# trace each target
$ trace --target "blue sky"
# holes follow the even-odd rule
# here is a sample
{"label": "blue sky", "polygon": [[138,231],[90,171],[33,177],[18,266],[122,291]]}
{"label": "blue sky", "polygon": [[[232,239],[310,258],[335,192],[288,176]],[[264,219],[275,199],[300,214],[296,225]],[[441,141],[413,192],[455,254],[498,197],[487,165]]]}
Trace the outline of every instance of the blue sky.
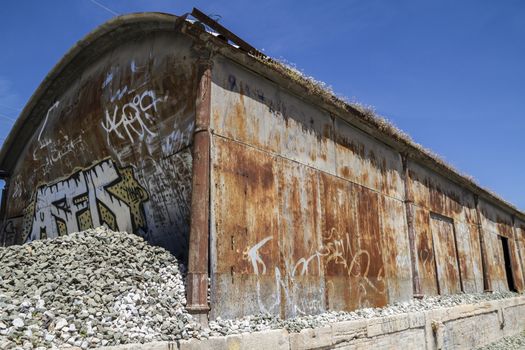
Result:
{"label": "blue sky", "polygon": [[[371,106],[426,147],[433,150],[458,169],[473,176],[481,185],[494,191],[507,200],[525,210],[525,62],[525,2],[516,0],[498,1],[471,0],[455,1],[390,1],[386,0],[338,1],[184,1],[166,0],[138,1],[96,0],[119,14],[147,11],[156,11],[183,14],[195,6],[207,13],[222,16],[221,23],[253,45],[271,56],[288,61],[307,74],[330,85],[337,94]],[[0,137],[3,141],[20,110],[51,68],[74,43],[113,15],[90,0],[55,0],[41,1],[17,0],[2,3],[0,13]]]}

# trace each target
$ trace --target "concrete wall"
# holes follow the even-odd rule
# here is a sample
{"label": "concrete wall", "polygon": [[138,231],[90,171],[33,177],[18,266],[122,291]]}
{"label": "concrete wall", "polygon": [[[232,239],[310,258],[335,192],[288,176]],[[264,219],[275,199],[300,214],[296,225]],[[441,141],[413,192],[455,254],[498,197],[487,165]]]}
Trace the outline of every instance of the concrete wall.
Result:
{"label": "concrete wall", "polygon": [[7,183],[6,221],[3,227],[3,241],[5,245],[43,238],[50,238],[104,224],[115,230],[134,232],[143,236],[153,243],[166,247],[179,256],[185,258],[188,247],[189,218],[191,189],[191,145],[195,120],[195,94],[197,83],[191,39],[171,33],[152,33],[144,37],[139,36],[112,46],[105,51],[101,48],[74,78],[73,82],[56,91],[54,103],[34,118],[43,120],[20,156]]}
{"label": "concrete wall", "polygon": [[222,350],[239,349],[248,349],[252,350],[263,349],[299,350],[308,349],[411,349],[418,350],[473,349],[490,344],[504,337],[519,334],[525,329],[525,320],[522,316],[525,311],[525,297],[515,298],[427,311],[408,313],[392,316],[334,323],[323,327],[303,330],[299,333],[289,333],[285,330],[272,330],[199,340],[180,341],[176,343],[161,342],[157,343],[126,345],[102,348],[106,350],[189,350],[212,349]]}

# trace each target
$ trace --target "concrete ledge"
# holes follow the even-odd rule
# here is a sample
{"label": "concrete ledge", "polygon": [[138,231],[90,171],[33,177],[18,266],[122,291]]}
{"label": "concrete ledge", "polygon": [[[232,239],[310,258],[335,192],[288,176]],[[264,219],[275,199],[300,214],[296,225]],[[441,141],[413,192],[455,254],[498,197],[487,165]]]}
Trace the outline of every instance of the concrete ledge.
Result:
{"label": "concrete ledge", "polygon": [[384,317],[340,322],[314,329],[306,329],[298,333],[289,333],[285,330],[272,330],[232,335],[199,340],[194,339],[175,342],[159,342],[144,344],[134,344],[101,348],[108,350],[201,350],[208,349],[231,350],[280,350],[313,349],[369,349],[400,348],[404,350],[417,349],[435,350],[442,349],[469,349],[485,345],[498,340],[503,337],[518,334],[525,329],[525,296],[513,298],[418,312],[414,312]]}

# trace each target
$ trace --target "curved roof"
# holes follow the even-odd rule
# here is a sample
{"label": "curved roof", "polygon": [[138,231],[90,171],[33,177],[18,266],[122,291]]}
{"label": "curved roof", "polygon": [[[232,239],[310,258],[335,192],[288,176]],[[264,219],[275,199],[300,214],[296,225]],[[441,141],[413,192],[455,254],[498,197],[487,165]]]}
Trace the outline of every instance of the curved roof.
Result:
{"label": "curved roof", "polygon": [[216,53],[220,54],[273,81],[302,99],[307,100],[346,120],[355,126],[411,158],[438,172],[454,182],[463,186],[479,196],[497,204],[524,221],[525,214],[515,207],[490,191],[479,186],[470,177],[460,173],[431,152],[415,142],[407,135],[385,120],[359,105],[351,104],[336,96],[323,85],[268,57],[255,57],[220,38],[205,31],[201,25],[195,25],[181,17],[163,13],[137,13],[116,17],[101,25],[77,42],[50,71],[28,101],[11,130],[0,151],[0,171],[6,173],[8,177],[29,140],[44,119],[47,109],[55,102],[55,98],[70,84],[74,77],[98,57],[102,51],[108,50],[117,42],[159,31],[178,31],[204,43]]}

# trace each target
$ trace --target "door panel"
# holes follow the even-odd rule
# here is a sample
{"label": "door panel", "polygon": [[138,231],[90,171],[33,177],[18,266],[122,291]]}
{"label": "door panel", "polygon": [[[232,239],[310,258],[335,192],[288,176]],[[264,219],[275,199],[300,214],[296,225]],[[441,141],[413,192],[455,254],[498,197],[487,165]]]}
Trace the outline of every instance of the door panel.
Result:
{"label": "door panel", "polygon": [[435,214],[431,214],[430,221],[435,257],[437,276],[440,295],[459,293],[461,289],[456,247],[454,235],[454,226],[452,220]]}

